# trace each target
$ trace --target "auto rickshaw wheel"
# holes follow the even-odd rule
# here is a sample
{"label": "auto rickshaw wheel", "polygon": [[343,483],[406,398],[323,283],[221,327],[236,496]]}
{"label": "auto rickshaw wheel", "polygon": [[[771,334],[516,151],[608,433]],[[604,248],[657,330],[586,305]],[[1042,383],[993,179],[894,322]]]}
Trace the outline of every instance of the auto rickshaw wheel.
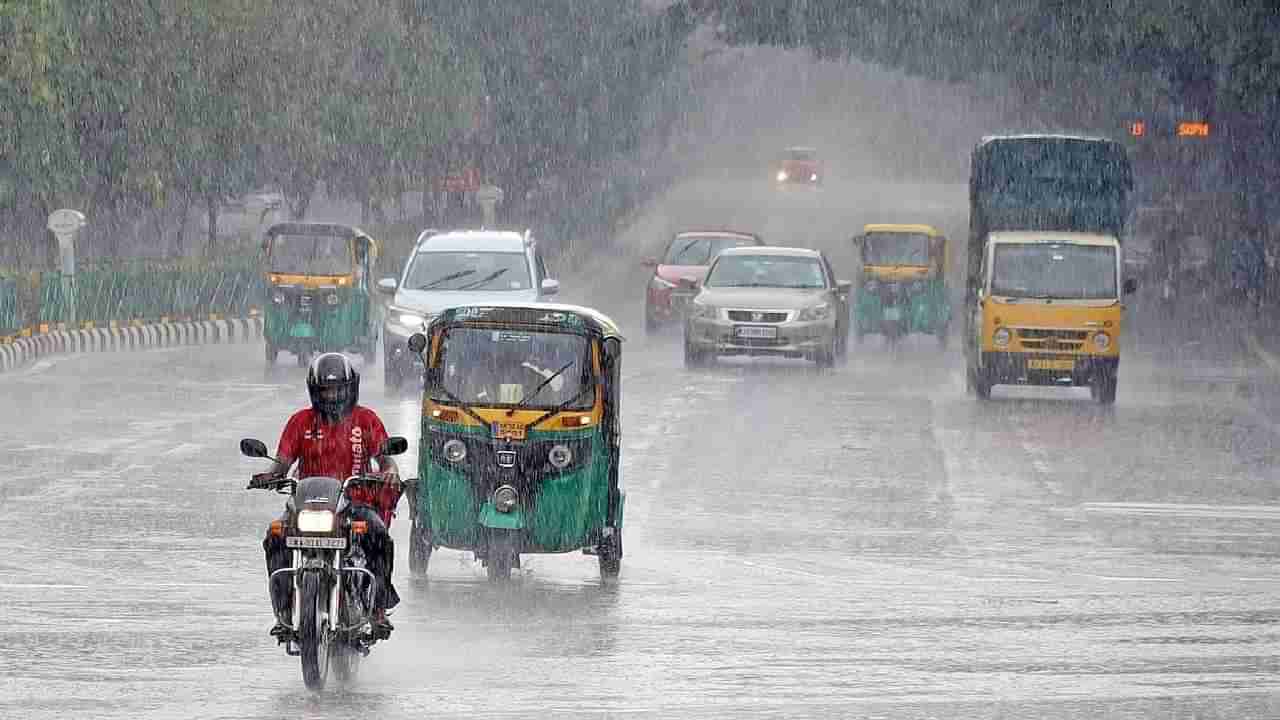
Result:
{"label": "auto rickshaw wheel", "polygon": [[274,366],[277,360],[279,348],[269,341],[265,341],[265,361],[268,366]]}
{"label": "auto rickshaw wheel", "polygon": [[426,577],[429,564],[433,549],[429,533],[419,525],[416,517],[411,527],[409,557],[411,574],[417,577]]}
{"label": "auto rickshaw wheel", "polygon": [[296,356],[297,367],[301,368],[305,368],[309,366],[311,352],[308,350],[298,349],[295,354]]}
{"label": "auto rickshaw wheel", "polygon": [[972,386],[977,397],[982,400],[986,400],[990,399],[993,384],[985,372],[982,369],[978,368],[970,371]]}
{"label": "auto rickshaw wheel", "polygon": [[1090,384],[1091,395],[1095,401],[1103,405],[1110,405],[1115,402],[1118,384],[1118,379],[1112,376],[1104,375],[1095,375]]}
{"label": "auto rickshaw wheel", "polygon": [[621,529],[617,529],[612,535],[602,541],[598,547],[597,552],[598,565],[602,581],[607,582],[617,579],[620,573],[621,563],[623,552]]}
{"label": "auto rickshaw wheel", "polygon": [[495,531],[490,534],[486,557],[486,571],[488,579],[493,582],[504,582],[509,580],[513,567],[519,567],[519,557],[515,538],[511,536],[511,531]]}

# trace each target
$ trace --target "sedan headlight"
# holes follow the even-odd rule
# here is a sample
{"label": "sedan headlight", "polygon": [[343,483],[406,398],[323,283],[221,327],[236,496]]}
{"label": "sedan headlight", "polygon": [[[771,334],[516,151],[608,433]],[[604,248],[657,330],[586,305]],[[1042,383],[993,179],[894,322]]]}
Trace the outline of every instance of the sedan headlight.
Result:
{"label": "sedan headlight", "polygon": [[562,470],[567,467],[573,460],[573,452],[568,446],[561,444],[557,444],[551,448],[548,454],[548,461],[556,470]]}
{"label": "sedan headlight", "polygon": [[714,319],[717,314],[717,308],[711,304],[701,303],[695,301],[690,312],[691,316],[695,318]]}
{"label": "sedan headlight", "polygon": [[1101,351],[1107,350],[1111,344],[1111,338],[1106,332],[1098,332],[1092,337],[1096,348]]}
{"label": "sedan headlight", "polygon": [[999,347],[1007,347],[1011,339],[1011,332],[1006,328],[1001,327],[994,332],[992,338],[995,345]]}
{"label": "sedan headlight", "polygon": [[309,533],[327,533],[333,531],[335,517],[333,512],[328,510],[301,510],[297,516],[297,527],[300,532]]}
{"label": "sedan headlight", "polygon": [[788,173],[784,170],[779,170],[776,176],[777,181],[782,182],[788,180]]}
{"label": "sedan headlight", "polygon": [[831,307],[829,303],[823,303],[818,305],[806,308],[800,311],[797,319],[801,321],[815,321],[824,319],[830,316],[831,312]]}
{"label": "sedan headlight", "polygon": [[465,443],[457,439],[450,439],[444,443],[442,450],[445,458],[452,463],[459,463],[466,459],[467,453],[467,449]]}
{"label": "sedan headlight", "polygon": [[816,182],[818,180],[818,176],[816,173],[812,173],[810,177],[810,181]]}

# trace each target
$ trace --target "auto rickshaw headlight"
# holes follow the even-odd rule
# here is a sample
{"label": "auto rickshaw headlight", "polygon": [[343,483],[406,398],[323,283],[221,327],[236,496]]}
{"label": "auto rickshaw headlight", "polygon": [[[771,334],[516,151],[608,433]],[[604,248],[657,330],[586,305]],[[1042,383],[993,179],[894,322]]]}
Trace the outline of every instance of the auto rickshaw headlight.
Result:
{"label": "auto rickshaw headlight", "polygon": [[338,295],[335,293],[331,293],[326,296],[326,301],[329,305],[334,306],[338,305],[340,300]]}
{"label": "auto rickshaw headlight", "polygon": [[919,293],[923,291],[925,287],[925,282],[918,280],[911,283],[911,291],[914,293]]}
{"label": "auto rickshaw headlight", "polygon": [[1008,346],[1011,339],[1011,332],[1006,328],[1001,327],[994,332],[992,338],[995,345],[1000,347],[1004,347]]}
{"label": "auto rickshaw headlight", "polygon": [[297,527],[300,532],[309,533],[325,533],[332,532],[334,524],[334,512],[327,510],[301,510],[297,516]]}
{"label": "auto rickshaw headlight", "polygon": [[450,462],[455,463],[459,463],[466,459],[467,453],[467,449],[465,443],[457,439],[450,439],[444,443],[442,448],[444,457]]}
{"label": "auto rickshaw headlight", "polygon": [[866,292],[873,293],[877,291],[879,287],[879,282],[874,279],[867,279],[864,284],[863,287]]}
{"label": "auto rickshaw headlight", "polygon": [[284,293],[277,292],[272,295],[272,300],[274,304],[283,304],[286,300]]}
{"label": "auto rickshaw headlight", "polygon": [[1106,332],[1098,332],[1092,337],[1096,348],[1099,350],[1107,350],[1111,344],[1111,338]]}
{"label": "auto rickshaw headlight", "polygon": [[568,466],[573,460],[573,452],[568,446],[561,444],[557,444],[551,448],[548,454],[548,461],[556,470],[562,470]]}
{"label": "auto rickshaw headlight", "polygon": [[493,498],[493,503],[496,510],[503,513],[508,513],[515,509],[518,502],[518,493],[511,485],[504,485],[499,487],[494,491]]}

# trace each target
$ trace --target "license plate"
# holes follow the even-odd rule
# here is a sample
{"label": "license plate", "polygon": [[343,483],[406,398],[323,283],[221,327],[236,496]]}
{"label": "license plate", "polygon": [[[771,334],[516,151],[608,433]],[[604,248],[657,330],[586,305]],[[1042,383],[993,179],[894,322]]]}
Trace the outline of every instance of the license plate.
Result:
{"label": "license plate", "polygon": [[493,439],[522,440],[526,438],[526,428],[522,423],[514,422],[493,422],[491,427]]}
{"label": "license plate", "polygon": [[1074,369],[1074,360],[1070,359],[1030,359],[1028,362],[1028,369],[1035,370],[1070,371]]}
{"label": "license plate", "polygon": [[777,328],[771,327],[739,326],[735,328],[735,333],[738,337],[760,339],[775,339],[777,336]]}
{"label": "license plate", "polygon": [[343,537],[319,537],[297,536],[287,536],[286,541],[287,547],[296,548],[325,549],[345,549],[347,546],[347,539]]}
{"label": "license plate", "polygon": [[884,309],[884,319],[887,321],[898,321],[901,316],[901,311],[895,307],[894,307]]}

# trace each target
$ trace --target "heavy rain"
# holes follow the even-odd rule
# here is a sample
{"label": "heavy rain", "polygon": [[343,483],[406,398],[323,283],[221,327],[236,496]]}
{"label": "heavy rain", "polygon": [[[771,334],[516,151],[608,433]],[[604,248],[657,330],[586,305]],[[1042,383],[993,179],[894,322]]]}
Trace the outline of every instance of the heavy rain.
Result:
{"label": "heavy rain", "polygon": [[0,492],[11,518],[0,526],[0,718],[484,718],[489,717],[1280,718],[1280,493],[1273,459],[1280,432],[1280,18],[1274,3],[754,0],[333,0],[304,4],[264,0],[0,0]]}

